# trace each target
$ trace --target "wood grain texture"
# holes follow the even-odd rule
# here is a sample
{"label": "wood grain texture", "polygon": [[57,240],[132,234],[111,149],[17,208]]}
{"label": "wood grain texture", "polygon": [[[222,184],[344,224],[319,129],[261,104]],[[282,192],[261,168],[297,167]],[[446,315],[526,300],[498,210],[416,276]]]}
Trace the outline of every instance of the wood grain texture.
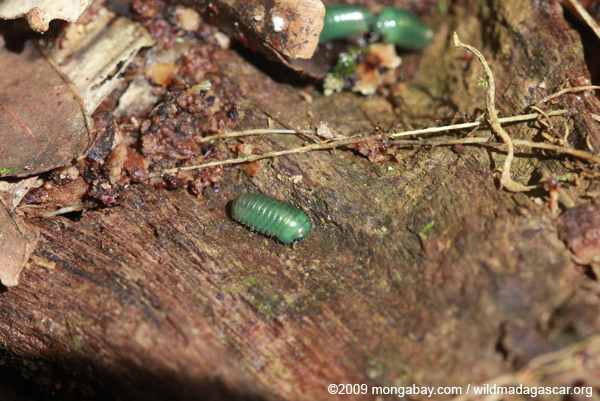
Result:
{"label": "wood grain texture", "polygon": [[50,55],[62,72],[71,80],[79,95],[83,99],[85,110],[91,114],[105,98],[123,82],[123,73],[133,58],[142,48],[151,46],[154,42],[147,31],[138,23],[117,15],[105,8],[100,8],[96,17],[79,32],[76,24],[69,25],[67,39],[61,48],[53,48]]}
{"label": "wood grain texture", "polygon": [[[41,240],[17,287],[0,295],[0,347],[5,363],[53,389],[64,397],[80,394],[99,399],[200,399],[329,400],[328,383],[365,383],[371,385],[461,385],[486,381],[518,369],[538,355],[570,345],[599,331],[598,300],[595,285],[573,261],[546,206],[527,196],[497,190],[491,171],[504,156],[474,147],[458,153],[446,148],[400,150],[400,162],[375,164],[347,150],[312,153],[265,161],[253,179],[237,169],[198,199],[188,193],[137,185],[125,191],[120,206],[85,213],[78,219],[57,218],[30,222],[41,231]],[[460,36],[484,51],[500,85],[498,104],[503,114],[515,113],[551,92],[565,75],[586,73],[583,59],[564,45],[561,58],[556,52],[556,39],[572,45],[577,37],[555,11],[557,2],[529,2],[522,15],[496,21],[520,1],[453,3],[452,15],[461,15]],[[239,128],[264,126],[265,120],[256,103],[294,125],[305,129],[313,118],[341,133],[368,132],[373,129],[362,110],[384,127],[399,119],[387,97],[367,98],[345,93],[305,103],[295,87],[277,82],[234,53],[225,52],[218,69],[239,87],[245,117]],[[475,85],[479,67],[460,58],[448,44],[454,22],[450,18],[437,25],[435,42],[424,54],[418,80],[395,88],[406,100],[396,107],[409,118],[432,108],[447,113],[455,106],[466,113],[483,104],[484,92]],[[227,204],[238,195],[247,191],[261,192],[300,204],[315,224],[311,234],[294,250],[246,230],[228,217]],[[291,135],[248,140],[263,150],[297,146],[303,141]],[[518,158],[515,172],[525,175],[539,164],[560,171],[554,160]],[[563,98],[564,102],[584,114],[598,99]],[[575,120],[572,135],[582,142],[598,133],[586,131],[586,120]],[[526,127],[514,126],[509,131],[520,138],[532,134]]]}

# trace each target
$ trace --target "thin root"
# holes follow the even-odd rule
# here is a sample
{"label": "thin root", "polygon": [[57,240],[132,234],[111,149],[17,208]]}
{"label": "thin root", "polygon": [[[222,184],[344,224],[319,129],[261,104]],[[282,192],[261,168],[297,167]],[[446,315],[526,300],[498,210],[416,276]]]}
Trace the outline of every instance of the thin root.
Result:
{"label": "thin root", "polygon": [[472,52],[479,60],[485,72],[488,85],[486,101],[486,114],[487,120],[493,132],[498,135],[507,146],[507,155],[502,170],[502,175],[500,181],[500,186],[505,188],[510,191],[518,192],[528,191],[536,187],[525,186],[513,180],[511,176],[511,165],[514,158],[514,145],[510,136],[500,124],[495,106],[495,84],[492,72],[483,55],[475,48],[461,42],[455,32],[453,35],[454,45],[458,48],[464,48]]}
{"label": "thin root", "polygon": [[[319,144],[312,144],[281,151],[270,152],[260,155],[250,155],[246,157],[207,162],[201,164],[167,169],[149,174],[151,178],[177,173],[183,171],[195,170],[210,167],[243,163],[292,154],[306,153],[311,151],[331,149],[347,145],[376,140],[380,140],[427,133],[450,131],[480,126],[480,122],[475,122],[442,127],[436,127],[419,130],[408,131],[389,135],[381,134],[368,137],[360,136],[353,136],[336,139]],[[417,140],[395,140],[392,144],[403,146],[451,146],[457,144],[487,146],[498,148],[503,144],[489,142],[488,138],[474,137],[452,140],[427,141]],[[600,158],[586,152],[552,144],[520,140],[513,140],[514,145],[553,151],[557,153],[570,155],[581,159],[600,164]],[[540,114],[529,114],[498,119],[502,123],[508,123],[528,121],[537,119]],[[266,134],[271,133],[280,133],[285,130],[275,130],[261,129],[259,130],[251,130],[253,135],[260,133]],[[548,113],[548,116],[553,116],[567,114],[563,109]],[[242,136],[245,131],[239,131],[236,136]],[[288,130],[284,133],[294,133],[294,130]]]}
{"label": "thin root", "polygon": [[590,85],[586,86],[584,86],[572,87],[561,90],[546,97],[537,102],[538,106],[551,100],[558,97],[562,96],[563,94],[570,93],[580,92],[590,90],[595,90],[600,89],[600,86]]}

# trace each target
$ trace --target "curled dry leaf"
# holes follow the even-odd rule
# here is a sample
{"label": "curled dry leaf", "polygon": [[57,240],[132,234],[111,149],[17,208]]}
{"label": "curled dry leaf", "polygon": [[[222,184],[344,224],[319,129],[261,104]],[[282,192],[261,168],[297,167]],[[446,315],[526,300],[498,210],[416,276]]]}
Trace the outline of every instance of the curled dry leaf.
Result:
{"label": "curled dry leaf", "polygon": [[34,250],[38,237],[37,231],[24,223],[23,219],[14,212],[13,201],[15,193],[0,190],[0,281],[3,285],[8,287],[17,285],[20,273],[33,250]]}
{"label": "curled dry leaf", "polygon": [[370,95],[375,93],[377,89],[384,81],[384,76],[381,71],[382,68],[393,70],[397,68],[401,65],[401,58],[397,55],[394,44],[376,43],[369,46],[369,51],[366,56],[366,62],[359,64],[357,70],[358,76],[358,80],[352,89],[353,92],[359,92],[365,95]]}
{"label": "curled dry leaf", "polygon": [[59,19],[69,21],[75,21],[87,8],[94,0],[5,0],[0,2],[0,18],[7,19],[13,19],[23,17],[27,18],[31,28],[37,31],[42,32],[47,31],[50,20]]}
{"label": "curled dry leaf", "polygon": [[20,180],[13,180],[9,181],[5,180],[0,180],[0,192],[4,192],[11,195],[11,203],[7,206],[13,209],[17,208],[23,198],[31,188],[35,187],[35,184],[39,176],[33,176]]}
{"label": "curled dry leaf", "polygon": [[324,139],[329,140],[337,138],[341,137],[340,136],[331,131],[331,130],[325,123],[321,122],[320,123],[317,128],[316,132],[318,136]]}

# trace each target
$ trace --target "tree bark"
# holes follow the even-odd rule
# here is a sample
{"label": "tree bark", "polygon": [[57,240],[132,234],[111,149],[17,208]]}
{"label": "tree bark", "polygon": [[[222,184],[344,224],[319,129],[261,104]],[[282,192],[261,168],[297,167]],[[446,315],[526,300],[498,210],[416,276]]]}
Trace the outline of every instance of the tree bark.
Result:
{"label": "tree bark", "polygon": [[[460,151],[441,147],[398,150],[398,162],[373,163],[346,148],[261,161],[258,174],[251,178],[240,169],[232,170],[221,183],[197,199],[184,190],[171,191],[138,184],[126,190],[118,206],[87,212],[72,220],[62,217],[29,222],[41,232],[39,244],[22,275],[20,286],[0,294],[0,350],[4,362],[61,396],[106,399],[192,399],[329,400],[329,383],[362,383],[372,386],[464,386],[513,372],[537,356],[570,345],[599,331],[598,298],[589,275],[573,262],[546,204],[538,204],[546,193],[513,194],[497,189],[491,169],[502,165],[503,153],[473,147]],[[453,1],[448,15],[439,16],[434,43],[421,57],[416,81],[398,83],[389,96],[362,97],[348,93],[304,101],[295,86],[276,81],[231,51],[222,54],[219,74],[237,84],[245,117],[239,129],[266,126],[263,108],[300,129],[320,120],[339,133],[362,133],[374,130],[368,117],[384,128],[399,120],[415,125],[425,110],[435,110],[435,118],[459,112],[467,114],[484,105],[485,90],[475,84],[482,71],[476,60],[465,60],[450,40],[452,32],[484,53],[497,81],[497,102],[501,117],[521,113],[570,78],[589,77],[577,33],[567,26],[557,1]],[[249,190],[285,199],[304,209],[314,223],[313,232],[293,249],[241,227],[228,216],[227,204],[238,195]],[[556,106],[575,111],[572,123],[556,123],[559,130],[568,126],[577,146],[600,149],[600,132],[590,116],[600,108],[597,97],[565,95]],[[537,167],[559,174],[566,171],[553,155],[518,156],[514,165],[516,181],[529,178]],[[293,135],[247,139],[264,151],[300,146],[303,140]],[[576,203],[582,203],[584,193],[598,188],[595,182],[568,189]],[[530,138],[539,132],[523,124],[507,128],[513,137]],[[408,69],[418,56],[410,55],[404,58]],[[372,398],[347,394],[347,400]]]}

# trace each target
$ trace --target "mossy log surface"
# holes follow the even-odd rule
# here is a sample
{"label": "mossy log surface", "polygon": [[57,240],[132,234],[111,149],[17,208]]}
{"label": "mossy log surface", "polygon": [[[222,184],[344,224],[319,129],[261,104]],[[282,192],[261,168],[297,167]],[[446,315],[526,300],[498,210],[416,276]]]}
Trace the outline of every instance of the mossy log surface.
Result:
{"label": "mossy log surface", "polygon": [[[0,294],[0,356],[4,365],[17,370],[60,398],[81,397],[104,399],[186,399],[329,400],[328,383],[363,383],[373,386],[447,385],[458,386],[482,382],[515,371],[536,356],[570,345],[599,331],[598,297],[582,267],[573,263],[571,253],[558,236],[556,222],[545,204],[534,203],[535,194],[512,194],[498,189],[491,172],[505,156],[479,147],[458,152],[443,147],[402,150],[398,162],[373,163],[349,150],[315,152],[265,161],[254,178],[237,169],[198,199],[182,189],[173,191],[135,184],[126,191],[118,206],[84,213],[77,221],[61,217],[30,222],[41,231],[39,244],[21,277],[20,285]],[[433,45],[422,56],[417,82],[399,86],[400,110],[406,115],[467,113],[484,106],[485,88],[476,87],[477,77],[484,74],[475,59],[467,62],[451,44],[451,32],[457,31],[462,41],[482,50],[496,76],[497,103],[501,116],[523,113],[526,107],[553,92],[567,78],[589,77],[578,34],[568,26],[556,1],[452,1],[449,15],[440,16]],[[373,130],[364,113],[383,127],[398,119],[389,97],[362,97],[347,93],[304,101],[296,87],[275,81],[232,51],[222,56],[222,75],[237,85],[245,115],[239,129],[265,127],[266,121],[257,104],[296,126],[307,127],[312,119],[346,134]],[[239,193],[261,192],[287,200],[305,210],[314,224],[313,232],[294,249],[243,228],[228,216],[227,206]],[[600,149],[600,131],[589,115],[600,110],[597,97],[568,95],[557,104],[578,113],[570,130],[579,145]],[[561,173],[559,162],[540,154],[516,159],[515,180],[527,177],[539,166]],[[248,140],[265,151],[302,145],[295,135]],[[529,139],[537,132],[523,124],[507,128],[516,137]],[[369,398],[347,395],[344,400]]]}

